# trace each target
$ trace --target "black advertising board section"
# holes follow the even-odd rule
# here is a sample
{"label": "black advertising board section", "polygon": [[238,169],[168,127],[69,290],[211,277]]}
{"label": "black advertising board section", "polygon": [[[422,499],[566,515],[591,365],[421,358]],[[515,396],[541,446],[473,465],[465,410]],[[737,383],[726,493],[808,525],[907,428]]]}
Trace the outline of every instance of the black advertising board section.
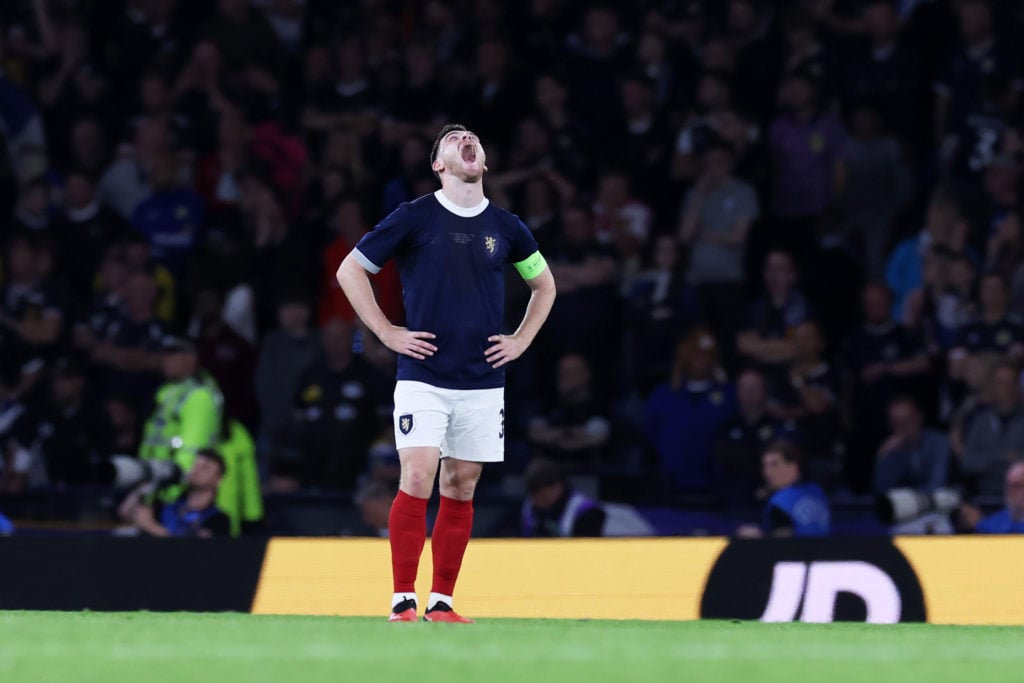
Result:
{"label": "black advertising board section", "polygon": [[0,609],[128,611],[249,611],[256,591],[268,539],[59,538],[14,538],[0,539]]}
{"label": "black advertising board section", "polygon": [[700,617],[705,618],[777,621],[868,621],[883,623],[925,621],[927,616],[921,585],[911,565],[899,550],[887,538],[845,538],[839,539],[782,539],[733,541],[724,549],[711,570],[703,593]]}

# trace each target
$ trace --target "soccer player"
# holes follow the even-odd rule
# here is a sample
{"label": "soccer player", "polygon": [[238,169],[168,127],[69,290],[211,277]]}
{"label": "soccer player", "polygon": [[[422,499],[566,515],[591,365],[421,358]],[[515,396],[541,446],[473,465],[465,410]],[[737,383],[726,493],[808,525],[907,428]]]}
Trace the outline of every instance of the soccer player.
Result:
{"label": "soccer player", "polygon": [[[390,621],[416,621],[415,579],[426,534],[426,509],[438,468],[441,500],[432,536],[433,581],[424,621],[471,623],[453,610],[452,596],[472,527],[474,490],[485,462],[500,462],[504,456],[504,367],[527,350],[549,313],[555,298],[555,282],[528,228],[517,217],[490,204],[483,191],[486,155],[478,137],[461,125],[450,124],[441,129],[430,154],[431,168],[442,184],[440,190],[400,206],[358,242],[339,267],[337,279],[358,315],[383,344],[399,354],[394,413],[394,431],[401,464],[400,486],[388,522],[394,584]],[[398,260],[408,327],[395,326],[378,307],[367,273],[377,273],[391,257]],[[531,297],[520,327],[511,335],[499,334],[503,305],[503,264],[511,261],[531,288]]]}

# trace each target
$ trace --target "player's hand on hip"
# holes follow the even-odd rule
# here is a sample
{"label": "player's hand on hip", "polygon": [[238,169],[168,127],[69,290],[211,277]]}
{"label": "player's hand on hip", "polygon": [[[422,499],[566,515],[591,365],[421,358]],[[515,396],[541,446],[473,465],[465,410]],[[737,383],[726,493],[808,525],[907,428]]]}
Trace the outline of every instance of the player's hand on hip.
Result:
{"label": "player's hand on hip", "polygon": [[411,331],[404,327],[392,325],[381,337],[381,342],[388,348],[397,353],[421,360],[433,355],[437,350],[436,346],[428,341],[436,338],[435,334],[423,331]]}
{"label": "player's hand on hip", "polygon": [[485,356],[488,363],[494,368],[498,368],[520,357],[525,351],[528,346],[526,342],[514,335],[493,335],[487,340],[493,344],[487,349]]}

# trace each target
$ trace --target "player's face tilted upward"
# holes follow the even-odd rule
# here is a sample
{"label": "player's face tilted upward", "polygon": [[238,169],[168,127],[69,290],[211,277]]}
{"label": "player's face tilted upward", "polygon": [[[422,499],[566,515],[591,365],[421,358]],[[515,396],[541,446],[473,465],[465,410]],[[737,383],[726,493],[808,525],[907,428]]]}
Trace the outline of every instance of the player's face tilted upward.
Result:
{"label": "player's face tilted upward", "polygon": [[486,155],[478,137],[473,132],[457,130],[451,132],[442,139],[438,151],[437,157],[434,162],[433,169],[439,173],[443,172],[466,183],[474,183],[479,181],[486,169]]}

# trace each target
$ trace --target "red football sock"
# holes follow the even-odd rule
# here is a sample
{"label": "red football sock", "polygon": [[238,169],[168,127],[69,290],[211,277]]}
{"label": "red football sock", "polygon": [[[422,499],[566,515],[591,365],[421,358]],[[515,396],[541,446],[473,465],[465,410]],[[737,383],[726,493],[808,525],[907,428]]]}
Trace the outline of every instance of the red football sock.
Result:
{"label": "red football sock", "polygon": [[472,501],[461,501],[442,496],[432,535],[433,577],[432,592],[452,596],[464,555],[472,531],[473,511]]}
{"label": "red football sock", "polygon": [[426,511],[428,499],[413,497],[400,490],[391,507],[388,524],[393,570],[394,592],[414,592],[419,560],[426,537]]}

